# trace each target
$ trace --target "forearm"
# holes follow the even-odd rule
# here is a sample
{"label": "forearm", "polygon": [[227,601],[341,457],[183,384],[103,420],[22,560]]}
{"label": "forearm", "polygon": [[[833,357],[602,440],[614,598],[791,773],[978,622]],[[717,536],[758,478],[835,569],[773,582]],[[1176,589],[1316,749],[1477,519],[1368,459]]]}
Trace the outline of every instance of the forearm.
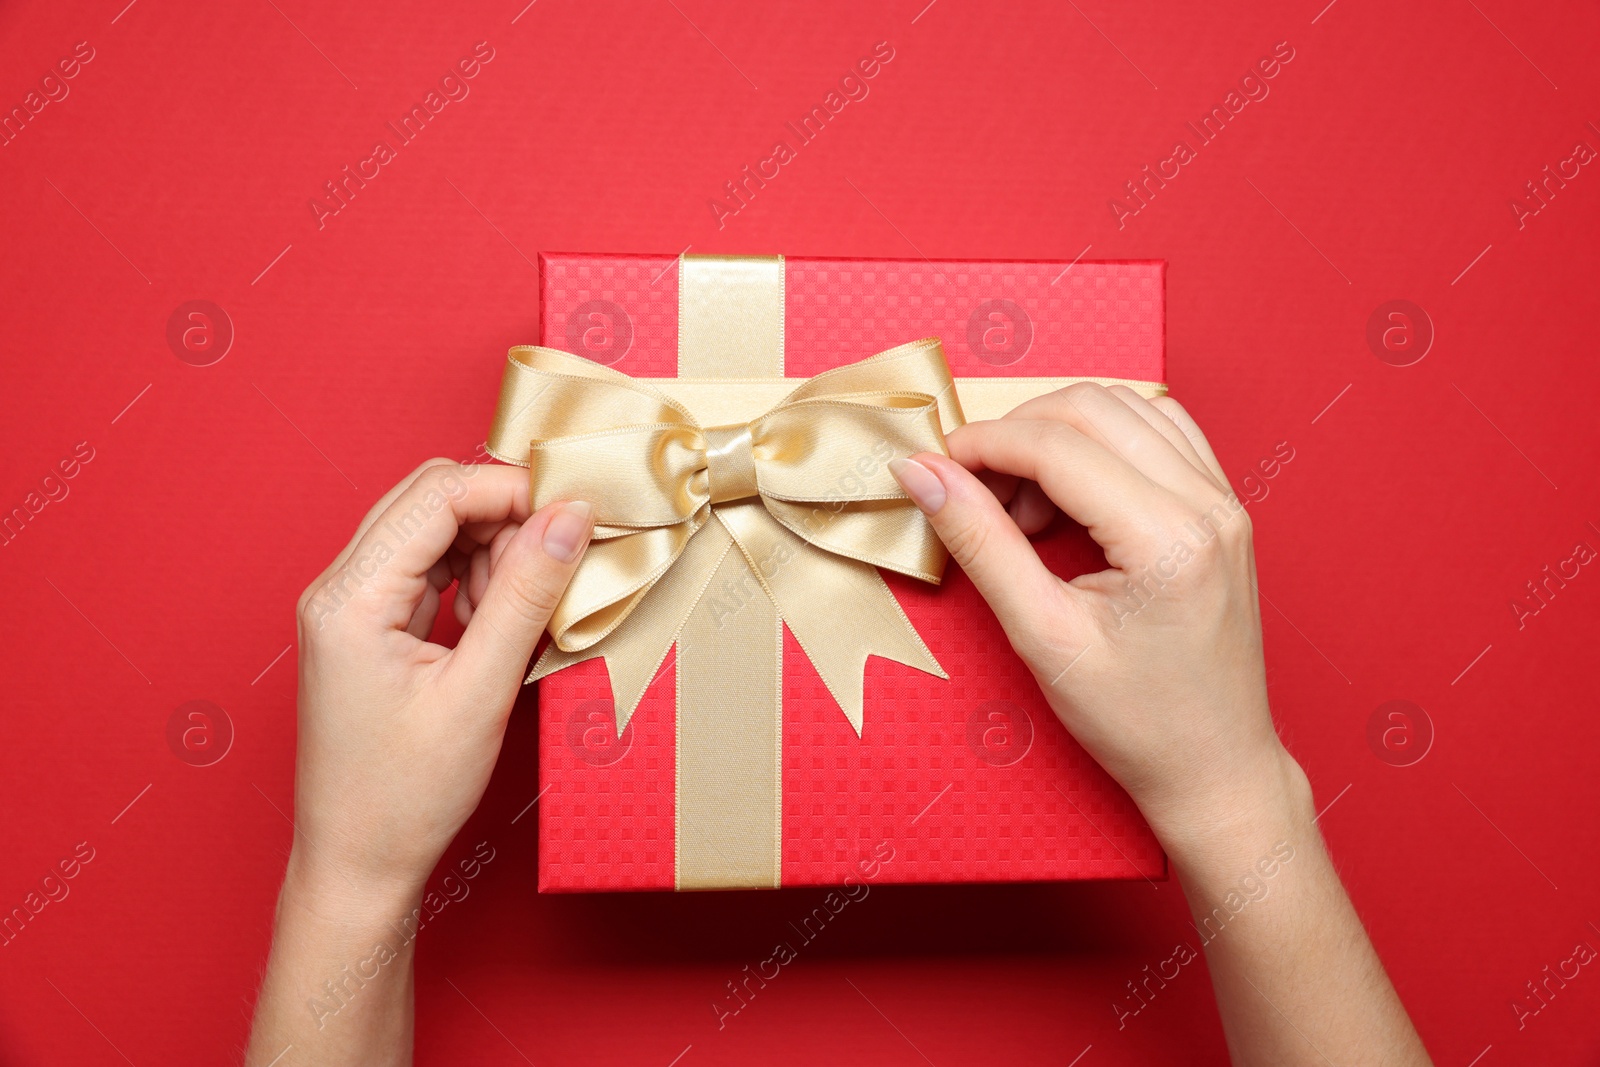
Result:
{"label": "forearm", "polygon": [[1426,1064],[1430,1062],[1335,871],[1317,827],[1310,789],[1300,768],[1284,753],[1280,772],[1246,797],[1231,798],[1232,815],[1203,829],[1187,828],[1169,848],[1207,958],[1230,1051],[1234,1064]]}
{"label": "forearm", "polygon": [[292,1046],[294,1052],[282,1063],[307,1062],[330,1065],[410,1064],[413,1032],[413,945],[420,886],[357,887],[311,874],[297,856],[291,858],[278,904],[272,947],[257,1006],[246,1062],[247,1067],[267,1067]]}

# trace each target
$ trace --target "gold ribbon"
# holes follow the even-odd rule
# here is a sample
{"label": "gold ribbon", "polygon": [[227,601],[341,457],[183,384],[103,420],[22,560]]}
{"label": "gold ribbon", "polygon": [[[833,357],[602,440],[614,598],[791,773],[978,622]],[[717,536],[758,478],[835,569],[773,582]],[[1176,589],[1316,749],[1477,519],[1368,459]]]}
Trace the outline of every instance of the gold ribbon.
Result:
{"label": "gold ribbon", "polygon": [[611,673],[619,730],[623,729],[723,558],[737,547],[760,587],[729,590],[714,610],[714,625],[727,626],[758,591],[773,603],[859,735],[863,726],[862,671],[868,655],[879,655],[944,677],[876,570],[881,567],[937,584],[947,556],[935,533],[888,472],[887,460],[921,451],[945,452],[942,424],[962,421],[939,341],[925,339],[822,374],[800,385],[770,411],[746,423],[706,428],[680,402],[625,374],[555,349],[513,348],[490,452],[511,460],[511,441],[528,442],[533,507],[565,499],[586,499],[595,506],[596,536],[550,622],[553,644],[535,667],[534,678],[601,655]]}
{"label": "gold ribbon", "polygon": [[[977,398],[977,417],[997,417],[1024,400],[1081,379],[1045,378],[963,379],[959,397],[937,338],[913,342],[802,381],[783,378],[783,282],[782,257],[685,257],[680,260],[680,368],[703,376],[641,380],[559,350],[521,345],[511,350],[488,448],[498,458],[530,467],[532,506],[581,498],[595,505],[595,537],[549,624],[553,640],[528,677],[530,682],[596,656],[607,662],[620,734],[676,642],[677,666],[676,883],[679,889],[779,885],[781,867],[782,626],[787,625],[859,737],[863,728],[863,675],[867,656],[876,655],[947,678],[877,572],[882,568],[937,584],[947,556],[941,542],[886,469],[888,460],[924,451],[945,453],[943,434],[965,422],[961,400]],[[1165,392],[1160,383],[1128,382],[1147,396]],[[742,377],[704,377],[715,367]]]}

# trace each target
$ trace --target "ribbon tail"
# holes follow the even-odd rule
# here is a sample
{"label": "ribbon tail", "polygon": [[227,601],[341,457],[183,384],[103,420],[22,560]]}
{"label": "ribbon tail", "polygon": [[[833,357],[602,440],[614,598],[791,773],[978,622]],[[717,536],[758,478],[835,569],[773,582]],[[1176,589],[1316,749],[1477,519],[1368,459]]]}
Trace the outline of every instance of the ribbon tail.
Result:
{"label": "ribbon tail", "polygon": [[859,737],[864,721],[864,672],[867,658],[875,654],[943,679],[948,676],[917,633],[874,566],[816,548],[775,520],[759,502],[720,507],[714,513],[730,532],[781,615]]}
{"label": "ribbon tail", "polygon": [[611,682],[618,735],[625,729],[695,606],[699,603],[733,543],[725,528],[714,522],[708,522],[690,538],[676,562],[637,603],[625,624],[587,648],[567,653],[552,643],[540,657],[526,681],[531,683],[565,668],[596,657],[604,657]]}

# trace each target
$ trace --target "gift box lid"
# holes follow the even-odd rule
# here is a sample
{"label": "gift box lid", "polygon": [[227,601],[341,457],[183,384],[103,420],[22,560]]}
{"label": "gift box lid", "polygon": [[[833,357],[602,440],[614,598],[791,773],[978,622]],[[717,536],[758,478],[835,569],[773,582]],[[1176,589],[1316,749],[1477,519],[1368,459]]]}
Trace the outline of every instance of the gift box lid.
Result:
{"label": "gift box lid", "polygon": [[[864,728],[858,737],[790,632],[782,635],[780,882],[785,886],[880,882],[964,882],[1166,877],[1165,856],[1129,798],[1065,731],[972,584],[952,564],[939,588],[893,574],[884,576],[901,607],[950,678],[945,681],[878,657],[866,663]],[[1164,262],[869,260],[786,257],[783,263],[783,374],[801,379],[922,337],[939,336],[956,379],[1091,376],[1162,382],[1165,376]],[[675,658],[669,654],[620,738],[604,661],[584,661],[540,681],[540,891],[674,889],[678,833]],[[635,377],[673,377],[678,371],[680,257],[672,255],[544,253],[541,257],[541,341]],[[1043,559],[1063,578],[1106,566],[1098,549],[1076,525],[1061,520],[1034,541]]]}

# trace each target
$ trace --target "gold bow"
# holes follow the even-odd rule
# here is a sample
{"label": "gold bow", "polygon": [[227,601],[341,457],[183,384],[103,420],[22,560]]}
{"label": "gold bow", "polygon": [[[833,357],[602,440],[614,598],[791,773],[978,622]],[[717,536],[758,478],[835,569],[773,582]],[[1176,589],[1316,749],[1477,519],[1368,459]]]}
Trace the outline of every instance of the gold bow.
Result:
{"label": "gold bow", "polygon": [[[711,595],[709,624],[720,630],[756,596],[767,597],[806,654],[859,736],[863,726],[863,671],[868,655],[880,656],[947,678],[877,572],[879,567],[938,584],[947,555],[937,536],[888,472],[887,461],[922,451],[945,453],[943,428],[964,422],[939,340],[926,338],[826,372],[803,382],[763,415],[748,422],[705,428],[681,402],[627,375],[562,351],[526,345],[512,349],[488,450],[502,460],[531,466],[532,506],[568,499],[586,499],[595,506],[595,537],[551,620],[553,643],[535,665],[529,682],[595,656],[606,659],[620,734],[701,599]],[[736,547],[743,557],[754,577],[760,587],[711,588],[725,558]],[[526,459],[513,451],[531,441]]]}

